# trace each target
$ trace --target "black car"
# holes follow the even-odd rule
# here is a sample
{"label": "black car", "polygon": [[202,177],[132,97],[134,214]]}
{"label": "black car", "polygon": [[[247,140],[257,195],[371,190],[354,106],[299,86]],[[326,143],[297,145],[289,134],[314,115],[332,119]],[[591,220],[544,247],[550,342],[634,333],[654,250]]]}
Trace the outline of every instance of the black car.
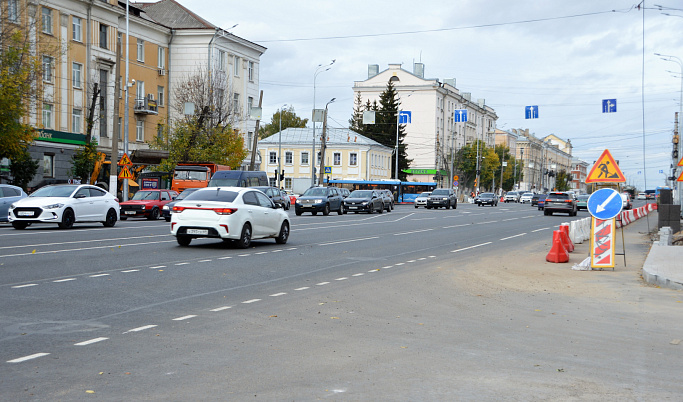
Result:
{"label": "black car", "polygon": [[336,187],[311,187],[304,192],[301,196],[297,198],[295,205],[295,213],[298,217],[304,212],[310,212],[314,215],[321,211],[324,215],[329,215],[330,211],[337,211],[340,216],[344,211],[344,200]]}
{"label": "black car", "polygon": [[551,215],[555,212],[559,212],[568,213],[569,216],[576,216],[578,211],[577,200],[573,192],[550,192],[547,196],[544,202],[544,215]]}
{"label": "black car", "polygon": [[255,186],[251,188],[258,189],[269,197],[278,208],[287,209],[287,205],[288,203],[283,196],[282,191],[275,187],[265,186]]}
{"label": "black car", "polygon": [[454,191],[451,189],[442,188],[433,190],[431,194],[428,198],[426,208],[429,209],[433,208],[437,209],[440,207],[444,207],[447,209],[451,208],[456,209],[457,207],[457,198]]}
{"label": "black car", "polygon": [[493,193],[481,193],[475,200],[475,204],[479,205],[477,206],[489,205],[493,206],[497,206],[498,202],[498,197]]}
{"label": "black car", "polygon": [[181,192],[175,199],[168,203],[163,206],[161,216],[167,221],[165,222],[170,222],[173,207],[177,202],[181,201],[190,194],[200,188],[188,188]]}
{"label": "black car", "polygon": [[381,214],[385,208],[382,197],[376,190],[355,190],[345,199],[344,204],[345,210],[356,213],[362,212],[366,212],[371,214],[376,211]]}
{"label": "black car", "polygon": [[531,202],[531,206],[537,206],[538,204],[539,198],[540,200],[542,196],[543,200],[546,196],[545,194],[537,193],[535,193],[532,197]]}
{"label": "black car", "polygon": [[387,189],[383,189],[385,190],[377,190],[379,195],[382,197],[384,205],[384,209],[388,212],[392,211],[394,208],[394,197],[391,191]]}
{"label": "black car", "polygon": [[346,188],[338,188],[338,190],[343,199],[346,199],[350,194],[350,190]]}

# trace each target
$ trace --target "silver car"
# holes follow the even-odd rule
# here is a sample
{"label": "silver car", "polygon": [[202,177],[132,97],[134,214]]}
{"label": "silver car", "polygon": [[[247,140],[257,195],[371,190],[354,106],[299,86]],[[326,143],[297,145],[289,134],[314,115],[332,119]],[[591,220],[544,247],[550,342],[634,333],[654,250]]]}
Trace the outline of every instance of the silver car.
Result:
{"label": "silver car", "polygon": [[426,207],[428,198],[431,194],[431,192],[424,192],[422,193],[416,197],[414,204],[415,208],[422,207]]}

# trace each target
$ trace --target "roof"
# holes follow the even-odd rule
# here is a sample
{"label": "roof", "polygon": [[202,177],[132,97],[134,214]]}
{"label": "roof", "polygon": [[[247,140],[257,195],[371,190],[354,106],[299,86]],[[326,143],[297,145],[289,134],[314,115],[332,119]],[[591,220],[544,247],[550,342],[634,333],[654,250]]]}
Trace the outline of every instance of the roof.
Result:
{"label": "roof", "polygon": [[[327,146],[355,144],[370,146],[375,146],[392,149],[347,128],[327,128]],[[306,128],[288,128],[281,131],[281,139],[282,143],[291,144],[312,144],[313,134],[313,128],[304,127]],[[278,144],[280,140],[279,132],[275,134],[259,141],[259,144]],[[316,130],[316,137],[322,136],[322,130]]]}
{"label": "roof", "polygon": [[168,27],[178,29],[214,29],[219,28],[178,3],[174,0],[163,0],[153,3],[136,3],[136,5],[142,9],[155,21]]}

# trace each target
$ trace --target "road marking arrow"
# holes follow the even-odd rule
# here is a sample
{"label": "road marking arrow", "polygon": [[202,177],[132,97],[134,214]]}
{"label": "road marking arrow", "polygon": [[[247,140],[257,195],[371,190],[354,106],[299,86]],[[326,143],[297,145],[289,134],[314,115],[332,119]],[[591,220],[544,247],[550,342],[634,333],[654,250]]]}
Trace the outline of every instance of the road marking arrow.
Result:
{"label": "road marking arrow", "polygon": [[596,209],[597,214],[598,213],[603,211],[607,208],[605,208],[614,197],[618,195],[618,193],[616,192],[612,192],[612,193],[603,203],[598,205]]}

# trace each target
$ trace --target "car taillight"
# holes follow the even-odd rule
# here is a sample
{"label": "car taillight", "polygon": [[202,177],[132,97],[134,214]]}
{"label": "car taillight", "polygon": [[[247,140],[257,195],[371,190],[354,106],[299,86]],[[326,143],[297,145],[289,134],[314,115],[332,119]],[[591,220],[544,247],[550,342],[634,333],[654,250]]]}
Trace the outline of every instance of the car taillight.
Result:
{"label": "car taillight", "polygon": [[186,209],[186,207],[178,206],[173,206],[173,212],[176,213],[180,213]]}
{"label": "car taillight", "polygon": [[564,200],[564,202],[572,203],[571,202],[573,201],[571,200]]}
{"label": "car taillight", "polygon": [[213,208],[213,210],[216,214],[221,215],[230,215],[236,212],[237,210],[237,208]]}

